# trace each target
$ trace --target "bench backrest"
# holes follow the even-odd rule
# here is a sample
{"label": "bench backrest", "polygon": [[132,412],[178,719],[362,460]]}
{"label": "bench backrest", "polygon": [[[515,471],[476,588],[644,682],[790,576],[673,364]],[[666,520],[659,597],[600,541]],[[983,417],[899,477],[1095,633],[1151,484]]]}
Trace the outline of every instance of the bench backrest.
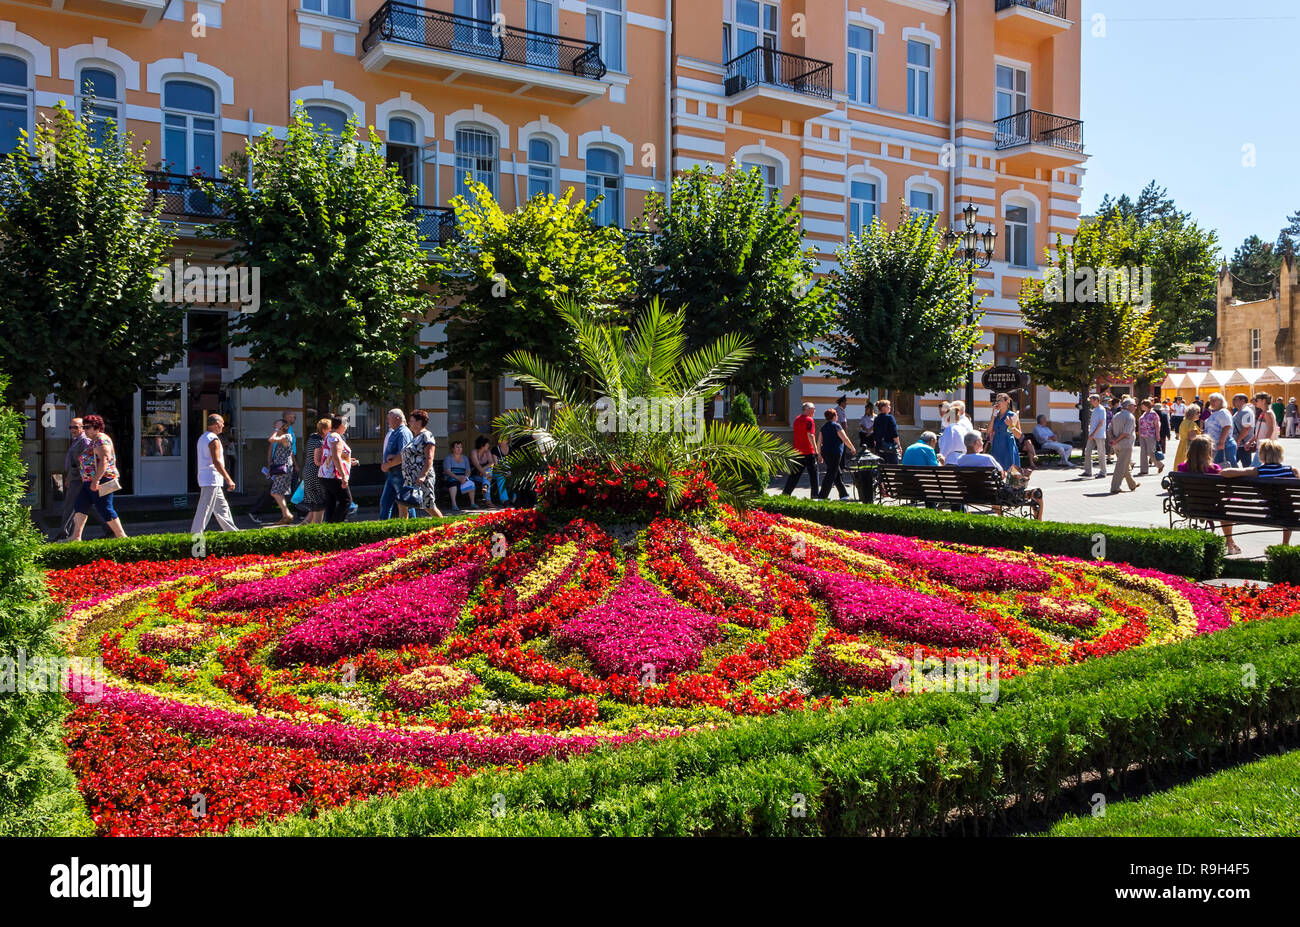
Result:
{"label": "bench backrest", "polygon": [[994,469],[981,467],[941,466],[937,467],[919,466],[881,465],[878,470],[885,494],[902,500],[948,504],[972,503],[979,504],[996,504],[998,490],[1002,484],[1001,476]]}
{"label": "bench backrest", "polygon": [[1300,525],[1300,479],[1226,478],[1218,475],[1175,472],[1169,477],[1170,493],[1175,509],[1184,517],[1247,523],[1286,525]]}

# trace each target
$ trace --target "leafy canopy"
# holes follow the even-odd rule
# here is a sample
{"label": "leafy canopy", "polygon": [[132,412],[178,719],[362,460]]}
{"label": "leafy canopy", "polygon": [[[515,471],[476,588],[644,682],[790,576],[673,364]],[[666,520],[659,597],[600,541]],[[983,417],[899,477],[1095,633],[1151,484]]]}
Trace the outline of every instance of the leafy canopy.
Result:
{"label": "leafy canopy", "polygon": [[693,464],[704,463],[724,502],[741,503],[755,495],[753,475],[786,467],[788,452],[777,439],[752,424],[712,421],[706,427],[701,414],[694,428],[620,427],[616,422],[618,411],[628,409],[630,400],[679,408],[698,408],[711,399],[749,358],[748,338],[733,332],[700,349],[688,353],[684,313],[666,311],[659,300],[652,300],[627,331],[585,315],[572,303],[561,304],[559,313],[577,341],[583,376],[571,376],[532,352],[516,352],[505,359],[513,377],[536,389],[557,404],[549,422],[537,422],[529,411],[515,409],[500,416],[494,425],[516,447],[522,439],[526,445],[511,452],[505,464],[513,474],[530,478],[544,474],[551,465],[635,462],[666,481],[670,507],[682,494],[681,473]]}
{"label": "leafy canopy", "polygon": [[62,102],[36,126],[32,158],[24,144],[0,160],[0,365],[10,377],[5,398],[12,404],[51,392],[77,410],[87,410],[92,396],[108,404],[121,401],[173,366],[182,354],[182,308],[154,300],[155,273],[173,246],[174,236],[158,218],[162,202],[153,203],[144,178],[144,154],[134,149],[132,136],[106,128],[103,148]]}
{"label": "leafy canopy", "polygon": [[442,368],[467,367],[478,376],[497,377],[506,372],[508,354],[525,351],[571,374],[577,372],[575,332],[565,323],[558,306],[567,301],[594,319],[612,323],[625,318],[624,302],[630,287],[621,229],[599,226],[594,218],[598,203],[573,202],[572,187],[561,198],[539,194],[513,213],[506,213],[485,185],[471,181],[470,196],[454,198],[459,236],[445,247],[432,265],[432,277],[447,300],[436,316],[446,327],[446,355],[435,363]]}
{"label": "leafy canopy", "polygon": [[843,379],[847,388],[864,393],[876,388],[917,393],[949,390],[964,381],[975,359],[980,330],[971,307],[972,287],[962,266],[954,261],[955,249],[945,246],[933,215],[903,212],[892,230],[878,220],[839,251],[840,268],[831,285],[838,302],[838,313],[827,337],[827,373]]}
{"label": "leafy canopy", "polygon": [[[208,238],[235,242],[226,255],[230,262],[260,269],[261,308],[240,314],[234,322],[231,345],[248,348],[249,366],[237,385],[267,387],[283,392],[301,389],[326,400],[352,397],[381,402],[414,387],[406,369],[411,359],[428,355],[415,344],[428,301],[418,288],[425,275],[423,249],[410,207],[411,190],[385,158],[373,128],[365,142],[358,140],[355,120],[350,121],[341,136],[314,127],[300,102],[292,115],[284,141],[267,130],[225,171],[232,184],[207,186],[224,218],[205,229]],[[246,169],[251,173],[251,185],[240,182]]]}
{"label": "leafy canopy", "polygon": [[746,336],[752,348],[749,358],[734,379],[738,389],[765,391],[784,386],[817,360],[812,342],[823,336],[832,316],[829,294],[814,277],[819,265],[811,249],[805,249],[797,197],[788,206],[769,198],[759,171],[742,172],[733,166],[721,175],[695,167],[673,179],[671,203],[655,192],[647,196],[642,232],[629,242],[629,258],[641,307],[656,299],[684,310],[687,345],[694,351],[733,331]]}

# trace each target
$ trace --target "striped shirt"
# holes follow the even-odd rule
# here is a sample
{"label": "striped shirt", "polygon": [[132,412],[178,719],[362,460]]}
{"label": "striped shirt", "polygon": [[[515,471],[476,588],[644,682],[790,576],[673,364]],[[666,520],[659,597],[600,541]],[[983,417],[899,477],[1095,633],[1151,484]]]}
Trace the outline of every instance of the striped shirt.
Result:
{"label": "striped shirt", "polygon": [[1291,466],[1279,463],[1262,463],[1257,469],[1257,476],[1261,478],[1295,478],[1295,471]]}

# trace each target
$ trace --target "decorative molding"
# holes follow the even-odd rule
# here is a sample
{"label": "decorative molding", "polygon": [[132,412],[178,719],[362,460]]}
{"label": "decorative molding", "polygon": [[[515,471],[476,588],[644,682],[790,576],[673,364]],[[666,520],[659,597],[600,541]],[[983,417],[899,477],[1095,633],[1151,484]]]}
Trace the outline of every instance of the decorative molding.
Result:
{"label": "decorative molding", "polygon": [[50,48],[31,36],[17,30],[15,23],[8,21],[0,21],[0,46],[8,46],[23,51],[31,66],[34,77],[52,77]]}
{"label": "decorative molding", "polygon": [[362,130],[368,126],[366,114],[366,105],[364,101],[350,93],[336,88],[332,80],[325,80],[322,84],[306,86],[294,89],[288,97],[291,110],[299,99],[306,105],[321,103],[330,103],[347,108],[350,114],[356,116]]}
{"label": "decorative molding", "polygon": [[83,63],[94,62],[105,62],[113,66],[121,76],[126,90],[140,91],[140,63],[122,51],[112,48],[103,37],[95,37],[91,43],[76,45],[59,49],[58,53],[59,69],[59,79],[73,81],[77,80],[77,74]]}
{"label": "decorative molding", "polygon": [[185,52],[181,58],[162,58],[146,65],[146,90],[151,93],[161,93],[164,78],[183,75],[205,79],[218,87],[221,105],[232,105],[234,101],[234,79],[219,68],[199,61],[197,55],[191,52]]}

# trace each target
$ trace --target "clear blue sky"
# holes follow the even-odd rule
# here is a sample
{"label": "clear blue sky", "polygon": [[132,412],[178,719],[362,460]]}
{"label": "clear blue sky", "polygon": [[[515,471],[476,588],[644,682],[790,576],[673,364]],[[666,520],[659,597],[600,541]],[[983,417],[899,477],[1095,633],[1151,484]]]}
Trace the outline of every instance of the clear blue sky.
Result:
{"label": "clear blue sky", "polygon": [[[1149,179],[1166,186],[1179,208],[1190,211],[1200,224],[1218,231],[1221,247],[1228,255],[1250,233],[1272,242],[1289,214],[1300,209],[1300,81],[1296,80],[1300,51],[1300,3],[1295,0],[1070,0],[1070,16],[1082,20],[1082,114],[1088,162],[1083,191],[1084,214],[1094,211],[1105,193],[1136,195]],[[1243,145],[1254,145],[1255,167],[1243,166]],[[1097,15],[1104,16],[1104,36],[1094,36]]]}

